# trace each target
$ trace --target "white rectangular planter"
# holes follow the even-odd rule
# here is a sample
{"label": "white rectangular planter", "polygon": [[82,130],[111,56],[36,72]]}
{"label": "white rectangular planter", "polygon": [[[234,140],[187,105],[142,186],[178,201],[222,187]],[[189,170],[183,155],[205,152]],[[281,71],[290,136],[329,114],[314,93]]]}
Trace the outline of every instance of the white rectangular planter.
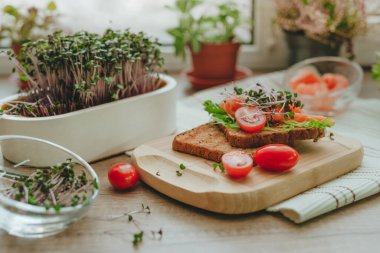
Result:
{"label": "white rectangular planter", "polygon": [[[149,140],[174,133],[176,129],[176,82],[172,77],[160,74],[160,78],[166,82],[166,85],[152,92],[93,107],[77,111],[55,116],[34,118],[9,115],[0,116],[0,135],[21,135],[35,137],[51,141],[69,149],[76,153],[89,162],[92,162],[133,148]],[[32,147],[12,145],[5,142],[2,145],[2,151],[5,157],[12,161],[18,161],[17,154],[27,153],[26,149],[30,150]],[[0,106],[5,103],[17,99],[17,95],[6,98],[0,101]]]}

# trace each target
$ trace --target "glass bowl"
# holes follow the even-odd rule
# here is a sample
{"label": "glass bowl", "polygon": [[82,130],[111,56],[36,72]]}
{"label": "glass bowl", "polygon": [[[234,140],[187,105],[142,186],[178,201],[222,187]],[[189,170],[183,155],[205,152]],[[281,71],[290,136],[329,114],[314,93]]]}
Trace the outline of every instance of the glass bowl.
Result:
{"label": "glass bowl", "polygon": [[[10,234],[21,237],[40,238],[61,232],[71,224],[83,217],[96,198],[99,192],[98,185],[99,180],[93,168],[84,160],[72,151],[51,142],[31,137],[11,135],[2,135],[0,139],[1,152],[0,161],[0,228],[4,229]],[[13,189],[12,185],[15,181],[19,181],[21,177],[29,176],[38,169],[43,170],[48,169],[60,162],[66,161],[61,159],[70,159],[75,175],[81,175],[85,174],[89,184],[84,185],[90,190],[85,192],[86,198],[80,195],[80,191],[74,188],[74,194],[78,194],[85,201],[81,201],[77,204],[72,204],[71,194],[62,197],[68,204],[60,208],[56,208],[34,205],[15,200],[9,196]],[[21,146],[28,147],[26,152],[20,152],[18,151]],[[61,196],[59,191],[57,195],[52,194],[55,202]],[[59,178],[64,182],[68,178]],[[36,193],[36,198],[43,193]]]}
{"label": "glass bowl", "polygon": [[345,76],[349,83],[347,88],[339,90],[326,92],[327,94],[310,95],[302,94],[298,94],[298,96],[303,103],[305,111],[311,114],[314,114],[328,116],[333,116],[346,110],[347,110],[352,101],[357,97],[361,89],[363,77],[363,69],[355,62],[349,61],[348,59],[340,57],[332,57],[326,56],[324,57],[317,57],[308,59],[300,62],[292,66],[286,70],[283,82],[283,84],[287,90],[291,90],[288,85],[294,76],[304,69],[308,69],[311,71],[316,71],[321,75],[326,73],[339,74]]}

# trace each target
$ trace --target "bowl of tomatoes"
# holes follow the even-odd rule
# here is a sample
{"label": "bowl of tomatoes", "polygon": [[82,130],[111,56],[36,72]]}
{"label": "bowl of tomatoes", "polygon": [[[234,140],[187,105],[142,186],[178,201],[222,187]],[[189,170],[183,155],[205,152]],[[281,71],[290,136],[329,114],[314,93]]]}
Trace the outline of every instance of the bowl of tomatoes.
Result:
{"label": "bowl of tomatoes", "polygon": [[287,89],[298,94],[299,98],[303,102],[305,111],[309,113],[327,116],[333,116],[347,110],[352,101],[357,97],[361,89],[363,77],[363,71],[359,64],[342,57],[333,57],[325,56],[312,58],[302,61],[292,66],[286,70],[283,82]]}

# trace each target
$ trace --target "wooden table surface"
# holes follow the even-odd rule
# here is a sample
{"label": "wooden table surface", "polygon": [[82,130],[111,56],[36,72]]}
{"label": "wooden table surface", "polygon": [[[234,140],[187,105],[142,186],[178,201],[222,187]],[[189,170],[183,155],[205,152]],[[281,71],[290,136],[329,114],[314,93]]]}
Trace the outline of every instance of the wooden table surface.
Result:
{"label": "wooden table surface", "polygon": [[[107,169],[114,163],[131,161],[127,156],[119,156],[93,164],[101,182],[101,189],[99,197],[85,218],[74,224],[65,231],[57,235],[37,240],[16,238],[0,231],[0,253],[34,253],[89,252],[93,253],[120,252],[227,252],[235,251],[240,252],[319,252],[378,252],[380,244],[380,195],[376,195],[349,206],[345,207],[302,224],[298,225],[277,214],[262,212],[247,215],[229,216],[216,214],[200,210],[171,199],[157,192],[143,183],[139,183],[133,190],[125,192],[116,192],[109,185],[107,179]],[[134,218],[145,232],[143,241],[137,248],[132,245],[133,234],[139,231],[123,214],[141,208],[141,204],[148,205],[151,210],[151,214],[135,214]],[[367,72],[364,88],[360,96],[366,98],[380,98],[379,88],[371,81]],[[178,98],[183,97],[193,93],[182,76],[176,75],[180,83]],[[151,239],[150,230],[157,231],[161,228],[163,232],[162,240]]]}

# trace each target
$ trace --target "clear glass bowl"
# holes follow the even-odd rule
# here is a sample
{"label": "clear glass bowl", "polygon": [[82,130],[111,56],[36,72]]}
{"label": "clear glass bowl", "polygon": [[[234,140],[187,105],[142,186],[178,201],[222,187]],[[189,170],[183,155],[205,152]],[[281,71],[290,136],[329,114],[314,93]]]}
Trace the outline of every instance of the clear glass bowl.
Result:
{"label": "clear glass bowl", "polygon": [[315,114],[327,116],[333,116],[346,110],[347,110],[350,104],[358,95],[362,87],[363,71],[360,65],[345,58],[339,57],[332,57],[326,56],[324,57],[317,57],[308,59],[300,62],[292,66],[286,70],[283,82],[285,89],[290,90],[288,85],[291,79],[301,70],[305,68],[315,69],[322,75],[326,73],[331,73],[340,74],[346,77],[349,82],[348,88],[331,92],[327,94],[319,95],[309,95],[299,94],[299,98],[304,104],[305,111],[311,114]]}
{"label": "clear glass bowl", "polygon": [[[87,211],[98,195],[99,190],[96,188],[91,189],[91,195],[88,199],[87,203],[74,206],[62,207],[58,213],[54,208],[47,209],[41,206],[36,206],[14,200],[6,195],[4,189],[8,189],[13,182],[8,178],[12,177],[27,176],[33,173],[37,169],[48,169],[52,166],[70,159],[75,165],[73,170],[77,173],[85,173],[88,180],[100,182],[93,168],[84,160],[72,151],[51,142],[31,137],[21,136],[4,135],[0,137],[1,152],[0,161],[0,228],[4,229],[10,234],[21,237],[39,238],[55,234],[62,231],[72,223],[80,219]],[[16,151],[22,146],[27,147],[27,152],[20,152]],[[5,174],[8,179],[4,179]]]}

